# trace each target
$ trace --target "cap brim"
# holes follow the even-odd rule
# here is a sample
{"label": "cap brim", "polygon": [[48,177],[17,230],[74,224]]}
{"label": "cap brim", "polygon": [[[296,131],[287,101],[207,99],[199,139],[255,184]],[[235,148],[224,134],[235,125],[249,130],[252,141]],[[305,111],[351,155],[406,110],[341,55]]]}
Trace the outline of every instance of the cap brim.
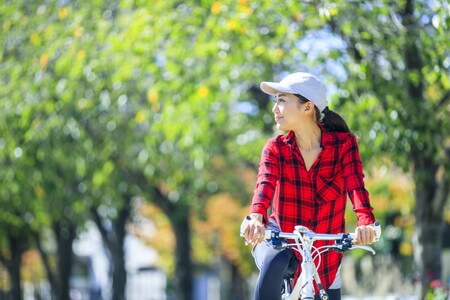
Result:
{"label": "cap brim", "polygon": [[262,82],[260,85],[261,90],[267,94],[271,95],[275,95],[281,92],[288,93],[296,93],[291,88],[280,83],[272,82]]}

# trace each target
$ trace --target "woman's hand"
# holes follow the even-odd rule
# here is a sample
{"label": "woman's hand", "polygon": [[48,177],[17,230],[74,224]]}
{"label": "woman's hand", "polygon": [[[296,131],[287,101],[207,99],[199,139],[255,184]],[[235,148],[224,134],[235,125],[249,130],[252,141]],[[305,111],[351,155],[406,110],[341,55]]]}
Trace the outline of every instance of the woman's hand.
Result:
{"label": "woman's hand", "polygon": [[374,242],[375,240],[376,232],[375,234],[375,229],[373,225],[365,225],[361,226],[358,226],[355,231],[356,235],[356,244],[370,244]]}
{"label": "woman's hand", "polygon": [[263,241],[265,232],[265,227],[263,223],[263,216],[257,213],[253,213],[249,215],[250,219],[244,219],[243,223],[241,226],[241,231],[247,242],[254,245]]}

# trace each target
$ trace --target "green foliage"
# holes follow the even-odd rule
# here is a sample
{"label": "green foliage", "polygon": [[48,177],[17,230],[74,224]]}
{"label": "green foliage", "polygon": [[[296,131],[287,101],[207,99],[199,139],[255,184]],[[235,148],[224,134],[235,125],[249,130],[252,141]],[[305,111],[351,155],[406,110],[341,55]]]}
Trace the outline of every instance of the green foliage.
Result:
{"label": "green foliage", "polygon": [[[105,220],[114,221],[127,196],[143,195],[151,201],[148,191],[157,186],[180,212],[191,210],[201,221],[210,220],[207,202],[214,193],[227,192],[247,206],[252,189],[248,174],[255,170],[263,144],[274,133],[270,98],[258,91],[259,81],[280,79],[288,71],[309,70],[320,74],[335,90],[331,107],[341,113],[357,134],[364,160],[384,165],[386,157],[407,170],[416,153],[422,153],[443,165],[449,129],[449,110],[448,37],[449,15],[443,2],[416,1],[416,26],[404,19],[404,1],[393,3],[389,2],[322,1],[318,3],[295,1],[238,1],[219,1],[114,1],[66,2],[44,1],[11,1],[0,4],[0,67],[2,71],[0,78],[0,205],[0,231],[27,224],[37,230],[61,218],[67,218],[80,226],[90,217],[88,208],[99,207]],[[418,48],[423,68],[413,69],[404,61],[404,52]],[[384,201],[394,196],[386,181],[370,187]],[[411,90],[423,86],[423,94],[411,99]],[[234,263],[240,264],[237,253],[227,253]],[[236,242],[227,237],[231,246]],[[219,228],[226,236],[229,231]]]}
{"label": "green foliage", "polygon": [[[392,5],[384,3],[360,4],[358,8],[355,2],[347,6],[345,2],[336,2],[332,5],[339,13],[330,18],[328,23],[332,31],[345,40],[352,59],[345,61],[344,65],[348,73],[344,81],[338,83],[341,92],[335,98],[335,105],[343,110],[351,126],[359,134],[366,158],[382,151],[390,155],[396,163],[406,169],[410,167],[410,157],[415,155],[420,151],[423,155],[439,159],[443,157],[442,149],[444,149],[450,125],[444,116],[449,110],[447,94],[449,74],[442,71],[449,68],[445,53],[448,43],[448,38],[442,29],[448,27],[449,16],[444,3],[437,2],[433,4],[426,1],[416,1],[414,5],[415,12],[414,23],[408,21],[404,2],[398,2]],[[417,62],[405,60],[405,55],[412,47],[416,47],[421,56],[412,58]],[[423,87],[424,94],[416,94],[412,99],[411,94],[418,86]],[[421,70],[414,69],[414,64],[421,64]],[[348,17],[352,15],[359,15],[355,20]],[[341,51],[347,52],[347,47]]]}

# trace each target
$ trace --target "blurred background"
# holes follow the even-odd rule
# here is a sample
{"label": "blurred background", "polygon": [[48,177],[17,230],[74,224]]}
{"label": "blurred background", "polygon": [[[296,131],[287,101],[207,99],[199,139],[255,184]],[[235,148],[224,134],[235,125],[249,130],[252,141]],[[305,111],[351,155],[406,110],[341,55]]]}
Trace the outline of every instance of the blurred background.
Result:
{"label": "blurred background", "polygon": [[[376,216],[383,226],[383,237],[376,245],[376,257],[358,250],[348,254],[343,262],[343,295],[349,299],[448,299],[450,271],[450,99],[449,3],[445,0],[309,1],[230,0],[142,1],[3,0],[0,9],[0,299],[68,299],[239,300],[250,299],[257,272],[248,248],[239,237],[239,225],[248,211],[262,145],[275,134],[271,98],[259,91],[259,82],[279,80],[289,72],[304,71],[315,73],[326,86],[331,108],[342,115],[358,138],[368,186]],[[346,229],[354,229],[356,219],[349,203]]]}

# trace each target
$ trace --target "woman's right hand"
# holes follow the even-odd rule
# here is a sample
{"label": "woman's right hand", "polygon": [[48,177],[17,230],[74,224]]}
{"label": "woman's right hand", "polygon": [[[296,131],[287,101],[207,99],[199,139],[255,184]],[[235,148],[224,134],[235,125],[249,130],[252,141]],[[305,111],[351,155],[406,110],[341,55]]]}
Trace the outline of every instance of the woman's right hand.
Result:
{"label": "woman's right hand", "polygon": [[265,232],[265,227],[263,223],[263,218],[262,214],[256,213],[252,213],[244,219],[241,225],[241,235],[243,235],[248,243],[254,245],[263,241]]}

